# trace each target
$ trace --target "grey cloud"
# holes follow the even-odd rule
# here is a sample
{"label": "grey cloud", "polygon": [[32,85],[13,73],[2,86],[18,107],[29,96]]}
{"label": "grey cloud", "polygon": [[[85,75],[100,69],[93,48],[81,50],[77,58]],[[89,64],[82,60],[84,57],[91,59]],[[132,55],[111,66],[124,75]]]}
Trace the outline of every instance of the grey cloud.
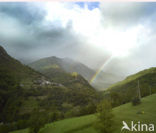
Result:
{"label": "grey cloud", "polygon": [[28,3],[0,3],[0,12],[3,13],[4,13],[9,16],[17,19],[23,23],[28,24],[29,24],[43,20],[46,13],[45,11],[31,3],[32,4]]}
{"label": "grey cloud", "polygon": [[[0,3],[0,18],[4,18],[0,21],[0,28],[1,30],[0,35],[0,39],[1,45],[3,45],[11,55],[17,58],[21,58],[25,60],[30,60],[41,58],[47,56],[51,56],[55,54],[59,55],[57,56],[64,55],[70,52],[68,48],[68,52],[66,51],[61,50],[61,48],[71,46],[69,45],[73,45],[75,46],[79,44],[79,39],[76,35],[72,30],[72,23],[69,23],[67,27],[65,28],[56,26],[55,24],[46,22],[44,17],[45,17],[46,12],[45,12],[44,8],[38,8],[41,3],[35,4],[37,3]],[[58,50],[60,51],[62,52],[58,52]]]}
{"label": "grey cloud", "polygon": [[110,24],[118,26],[128,26],[135,25],[139,23],[147,23],[145,22],[149,19],[152,19],[153,16],[151,15],[155,14],[156,10],[156,3],[146,3],[132,2],[118,3],[114,2],[112,3],[102,3],[100,6],[101,11],[103,18],[103,22],[109,24],[110,26]]}
{"label": "grey cloud", "polygon": [[[101,66],[109,55],[110,54],[102,50],[98,50],[91,46],[91,44],[87,44],[85,38],[75,33],[72,28],[72,22],[69,22],[67,28],[59,27],[59,23],[55,22],[55,24],[46,22],[44,18],[47,12],[42,8],[39,9],[36,3],[0,3],[0,19],[1,17],[0,26],[0,42],[7,50],[11,55],[19,59],[24,60],[30,61],[49,56],[68,57],[73,58],[90,66],[90,67],[97,68]],[[104,3],[100,5],[100,9],[103,19],[104,24],[118,27],[122,29],[122,28],[134,26],[140,23],[144,25],[148,29],[152,30],[148,36],[148,41],[144,42],[146,38],[140,38],[144,44],[138,49],[133,51],[129,57],[119,58],[120,59],[114,58],[104,69],[105,71],[110,72],[117,72],[118,74],[127,75],[138,71],[145,68],[156,65],[154,61],[156,57],[155,52],[156,47],[154,43],[156,41],[155,32],[156,24],[155,26],[156,12],[156,3],[114,3],[112,4]]]}

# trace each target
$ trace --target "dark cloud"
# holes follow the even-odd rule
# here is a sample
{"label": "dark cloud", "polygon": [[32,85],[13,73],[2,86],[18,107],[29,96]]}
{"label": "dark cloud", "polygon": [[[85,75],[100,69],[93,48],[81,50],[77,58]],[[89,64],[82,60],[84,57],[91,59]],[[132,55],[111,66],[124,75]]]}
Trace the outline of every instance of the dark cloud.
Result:
{"label": "dark cloud", "polygon": [[35,5],[31,3],[32,4],[28,3],[24,3],[20,2],[22,3],[0,3],[0,12],[5,14],[9,16],[17,19],[23,23],[28,24],[30,24],[36,22],[41,21],[43,20],[46,13],[46,12],[37,6],[35,6]]}
{"label": "dark cloud", "polygon": [[[1,28],[0,37],[0,41],[2,45],[6,47],[7,51],[13,56],[19,59],[32,61],[32,60],[40,58],[47,56],[51,56],[55,54],[59,56],[56,51],[62,49],[59,47],[68,47],[68,45],[74,44],[74,45],[78,44],[79,40],[79,39],[72,30],[71,27],[72,23],[69,23],[67,27],[59,27],[52,23],[47,22],[45,19],[46,14],[46,10],[42,7],[42,3],[37,3],[39,4],[33,3],[0,3],[0,17],[4,19],[0,21],[0,30]],[[62,54],[60,55],[65,55],[66,52],[62,50],[62,52],[57,52]]]}

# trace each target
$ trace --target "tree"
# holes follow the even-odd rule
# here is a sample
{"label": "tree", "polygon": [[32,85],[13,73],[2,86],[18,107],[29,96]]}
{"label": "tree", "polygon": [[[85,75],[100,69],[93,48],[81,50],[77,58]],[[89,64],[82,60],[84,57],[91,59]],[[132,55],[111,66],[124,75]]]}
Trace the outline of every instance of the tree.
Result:
{"label": "tree", "polygon": [[78,74],[77,72],[72,72],[71,76],[72,74],[72,77],[77,78]]}
{"label": "tree", "polygon": [[136,97],[135,96],[132,100],[132,105],[135,106],[141,104],[141,102],[140,98]]}
{"label": "tree", "polygon": [[22,100],[19,100],[22,94],[22,90],[19,86],[19,82],[18,81],[12,72],[8,72],[7,69],[6,69],[2,67],[1,69],[0,67],[0,123],[1,121],[5,123],[6,123],[10,122],[15,121],[17,117],[16,117],[18,110],[20,107],[20,101]]}
{"label": "tree", "polygon": [[0,127],[0,133],[9,133],[7,132],[11,131],[7,125],[1,124]]}
{"label": "tree", "polygon": [[119,93],[115,92],[111,91],[113,92],[110,92],[111,102],[112,106],[114,107],[118,106],[122,104],[122,95]]}
{"label": "tree", "polygon": [[113,122],[114,124],[113,119],[113,117],[111,103],[108,101],[106,100],[102,102],[97,106],[97,121],[95,125],[95,129],[102,133],[109,133],[113,132]]}
{"label": "tree", "polygon": [[30,123],[28,124],[30,124],[29,133],[38,133],[41,128],[44,127],[44,126],[47,122],[48,121],[47,116],[47,114],[38,112],[39,111],[35,111],[33,115],[32,115],[30,119]]}

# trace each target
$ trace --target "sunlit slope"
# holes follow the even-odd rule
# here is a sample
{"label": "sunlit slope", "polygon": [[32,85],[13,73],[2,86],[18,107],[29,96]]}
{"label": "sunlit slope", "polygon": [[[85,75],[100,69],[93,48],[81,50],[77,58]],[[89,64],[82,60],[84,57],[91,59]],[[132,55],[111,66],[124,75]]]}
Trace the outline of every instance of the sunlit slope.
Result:
{"label": "sunlit slope", "polygon": [[[51,57],[49,57],[38,60],[29,64],[29,66],[38,71],[49,77],[54,81],[58,82],[63,81],[63,75],[65,79],[68,78],[67,72],[68,73],[76,72],[81,75],[88,81],[90,81],[95,75],[97,70],[94,70],[85,65],[81,63],[68,58],[60,58],[53,56]],[[111,73],[102,72],[101,71],[91,84],[93,87],[99,90],[102,90],[109,87],[114,83],[123,79],[122,77]]]}
{"label": "sunlit slope", "polygon": [[[137,106],[132,106],[132,104],[130,103],[117,107],[113,109],[113,112],[115,116],[114,118],[115,124],[114,122],[115,128],[115,129],[114,133],[119,133],[121,132],[122,122],[123,120],[129,123],[132,121],[138,122],[139,120],[142,124],[143,123],[149,124],[152,123],[156,125],[156,102],[156,94],[149,96],[142,99],[142,104],[141,104]],[[63,120],[55,122],[56,123],[47,124],[44,129],[42,129],[40,133],[97,133],[93,126],[92,126],[96,119],[96,115],[89,115],[87,116],[79,117],[68,119]],[[27,130],[20,130],[22,131],[11,132],[14,133],[28,133]],[[140,114],[141,111],[144,111],[144,114]]]}
{"label": "sunlit slope", "polygon": [[124,80],[117,83],[113,85],[107,89],[108,91],[106,92],[110,92],[112,96],[116,96],[118,98],[114,98],[116,99],[116,105],[119,105],[130,102],[132,99],[138,95],[138,86],[140,89],[142,98],[143,97],[148,96],[148,95],[156,93],[156,67],[153,67],[139,72],[130,76],[129,76]]}
{"label": "sunlit slope", "polygon": [[[151,67],[153,68],[146,69],[135,74],[128,76],[126,79],[116,83],[117,84],[113,84],[109,89],[116,89],[131,83],[131,84],[133,83],[137,83],[138,80],[140,80],[140,85],[143,84],[145,84],[147,87],[147,82],[149,86],[150,84],[150,87],[154,88],[155,86],[155,82],[153,81],[156,81],[156,67]],[[141,81],[144,82],[146,83],[141,83]]]}

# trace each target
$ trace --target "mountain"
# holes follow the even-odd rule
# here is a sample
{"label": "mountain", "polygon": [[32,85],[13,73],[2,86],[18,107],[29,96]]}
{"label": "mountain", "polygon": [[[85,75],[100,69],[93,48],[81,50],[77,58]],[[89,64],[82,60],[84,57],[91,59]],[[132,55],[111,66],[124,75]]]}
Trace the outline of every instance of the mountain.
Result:
{"label": "mountain", "polygon": [[1,71],[6,71],[12,73],[13,76],[14,74],[15,79],[19,81],[21,86],[22,86],[26,88],[30,88],[30,86],[36,85],[40,85],[35,82],[41,80],[41,83],[46,81],[48,79],[40,73],[36,71],[25,65],[24,65],[17,60],[8,55],[6,51],[5,51],[3,47],[0,46],[0,67]]}
{"label": "mountain", "polygon": [[[71,73],[76,72],[81,75],[89,82],[91,82],[90,81],[96,72],[96,71],[90,68],[79,62],[77,62],[71,59],[67,58],[60,58],[53,56],[51,57],[49,57],[38,60],[29,64],[29,66],[38,71],[46,75],[51,77],[54,80],[56,80],[55,75],[57,75],[57,76],[62,73]],[[107,88],[114,83],[122,79],[122,77],[112,74],[104,72],[101,72],[94,81],[95,82],[90,83],[92,86],[99,90],[105,90],[103,89]]]}
{"label": "mountain", "polygon": [[[30,126],[30,122],[35,113],[39,118],[42,114],[47,115],[48,122],[53,121],[67,117],[77,116],[92,113],[95,111],[95,106],[99,99],[99,93],[91,86],[89,84],[82,76],[76,73],[67,73],[60,69],[56,70],[57,66],[52,66],[53,70],[41,74],[41,73],[29,67],[24,65],[17,60],[8,55],[4,48],[0,46],[0,123],[3,123],[2,125],[0,124],[0,132],[4,133],[13,130]],[[7,129],[3,130],[3,124],[5,125]],[[89,108],[92,108],[92,110],[88,111]]]}
{"label": "mountain", "polygon": [[53,69],[67,72],[69,73],[76,72],[83,76],[86,80],[90,80],[92,76],[94,73],[94,71],[81,63],[77,62],[74,61],[74,60],[67,58],[57,58],[59,57],[51,56],[53,57],[49,57],[41,59],[30,64],[28,65],[35,69],[39,71],[45,70],[48,69]]}
{"label": "mountain", "polygon": [[111,93],[112,97],[112,100],[113,98],[115,102],[119,102],[116,104],[122,104],[128,102],[133,99],[133,98],[138,96],[139,91],[140,89],[141,95],[142,97],[156,93],[156,67],[153,67],[139,72],[130,76],[129,76],[125,79],[124,80],[117,83],[108,88],[107,92]]}

